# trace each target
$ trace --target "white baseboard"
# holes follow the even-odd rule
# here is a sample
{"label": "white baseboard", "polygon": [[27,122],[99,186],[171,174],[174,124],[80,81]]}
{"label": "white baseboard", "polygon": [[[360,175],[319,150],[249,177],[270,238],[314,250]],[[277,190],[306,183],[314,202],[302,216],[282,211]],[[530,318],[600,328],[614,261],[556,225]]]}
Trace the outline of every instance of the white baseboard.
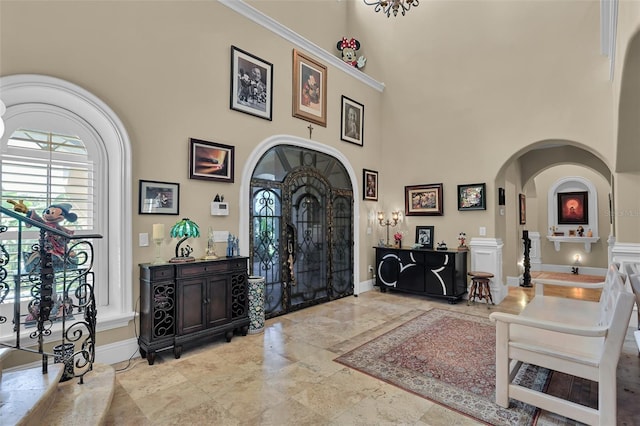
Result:
{"label": "white baseboard", "polygon": [[96,348],[96,362],[104,364],[115,364],[133,358],[140,358],[138,342],[136,338],[131,338],[129,339],[120,341],[110,344],[98,346]]}
{"label": "white baseboard", "polygon": [[[575,265],[563,265],[543,264],[541,271],[546,272],[551,272],[572,273],[571,268]],[[605,276],[607,272],[607,268],[600,268],[583,266],[579,266],[579,273],[587,275],[596,275]]]}
{"label": "white baseboard", "polygon": [[375,279],[369,279],[371,280],[364,281],[359,283],[358,287],[358,291],[354,291],[354,295],[357,295],[374,289]]}

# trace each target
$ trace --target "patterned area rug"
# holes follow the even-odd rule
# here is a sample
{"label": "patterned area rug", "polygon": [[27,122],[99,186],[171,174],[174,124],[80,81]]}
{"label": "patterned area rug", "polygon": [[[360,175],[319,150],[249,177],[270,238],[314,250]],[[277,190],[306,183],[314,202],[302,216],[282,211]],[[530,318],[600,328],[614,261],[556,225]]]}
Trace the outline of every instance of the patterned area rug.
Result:
{"label": "patterned area rug", "polygon": [[[508,410],[495,404],[495,325],[487,318],[438,309],[432,309],[424,314],[369,342],[335,359],[337,362],[445,406],[475,419],[492,425],[527,426],[532,425],[538,416],[536,408],[514,400]],[[534,366],[523,365],[515,379],[523,385],[540,391],[544,388],[550,376],[549,370]]]}

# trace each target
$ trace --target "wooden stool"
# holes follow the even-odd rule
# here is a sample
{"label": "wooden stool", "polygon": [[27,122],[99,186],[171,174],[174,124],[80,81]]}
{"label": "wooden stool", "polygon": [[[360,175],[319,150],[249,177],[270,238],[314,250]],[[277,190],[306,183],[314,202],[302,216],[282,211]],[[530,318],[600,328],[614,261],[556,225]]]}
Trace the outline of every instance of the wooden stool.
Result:
{"label": "wooden stool", "polygon": [[477,299],[481,300],[486,299],[487,307],[489,310],[489,302],[495,305],[492,298],[490,287],[490,279],[495,276],[491,273],[475,271],[468,272],[468,274],[471,278],[471,283],[468,300],[468,306]]}

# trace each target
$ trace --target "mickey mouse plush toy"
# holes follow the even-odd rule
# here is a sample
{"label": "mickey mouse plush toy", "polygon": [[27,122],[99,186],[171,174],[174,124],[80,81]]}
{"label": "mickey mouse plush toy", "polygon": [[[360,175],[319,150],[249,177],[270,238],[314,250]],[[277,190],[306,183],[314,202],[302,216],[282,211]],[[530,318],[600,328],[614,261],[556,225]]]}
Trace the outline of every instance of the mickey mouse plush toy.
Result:
{"label": "mickey mouse plush toy", "polygon": [[366,63],[366,58],[362,56],[357,57],[356,52],[360,47],[359,41],[353,38],[349,39],[344,37],[339,41],[337,43],[337,49],[342,52],[342,57],[343,61],[354,67],[356,67],[359,69],[364,67]]}
{"label": "mickey mouse plush toy", "polygon": [[[50,227],[61,231],[67,234],[73,234],[73,231],[66,228],[59,223],[63,221],[74,222],[77,220],[77,215],[69,210],[73,207],[69,203],[64,203],[50,204],[42,213],[41,217],[33,210],[28,209],[21,199],[19,202],[10,199],[6,201],[14,206],[14,211],[23,213],[29,218],[42,223]],[[65,251],[65,243],[64,238],[56,235],[48,234],[48,242],[51,244],[50,253],[64,259]]]}

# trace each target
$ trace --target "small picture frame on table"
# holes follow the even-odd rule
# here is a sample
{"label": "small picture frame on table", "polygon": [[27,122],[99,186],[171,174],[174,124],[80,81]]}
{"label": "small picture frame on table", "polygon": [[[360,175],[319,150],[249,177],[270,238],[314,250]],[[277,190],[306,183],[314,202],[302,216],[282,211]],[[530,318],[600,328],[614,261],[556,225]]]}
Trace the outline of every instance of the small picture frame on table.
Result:
{"label": "small picture frame on table", "polygon": [[373,170],[363,169],[363,200],[376,201],[378,200],[378,172]]}
{"label": "small picture frame on table", "polygon": [[479,183],[477,184],[472,184],[458,185],[458,211],[477,210],[486,210],[486,188],[484,183]]}
{"label": "small picture frame on table", "polygon": [[424,249],[428,249],[433,250],[434,234],[434,226],[416,226],[416,232],[415,243],[420,245],[420,248]]}
{"label": "small picture frame on table", "polygon": [[190,138],[190,150],[189,161],[190,179],[196,179],[229,182],[230,183],[234,182],[234,172],[235,148],[232,146]]}
{"label": "small picture frame on table", "polygon": [[139,180],[139,214],[154,214],[179,215],[179,183],[174,183],[157,181]]}

